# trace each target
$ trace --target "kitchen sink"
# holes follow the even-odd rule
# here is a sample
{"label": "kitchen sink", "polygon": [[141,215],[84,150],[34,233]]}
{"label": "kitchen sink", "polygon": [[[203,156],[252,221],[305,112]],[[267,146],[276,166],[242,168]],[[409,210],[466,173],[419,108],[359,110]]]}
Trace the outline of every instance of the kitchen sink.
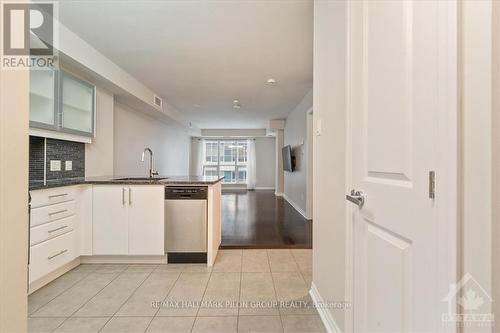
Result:
{"label": "kitchen sink", "polygon": [[154,178],[146,177],[128,177],[124,178],[116,178],[112,180],[119,181],[139,181],[156,180],[161,180],[168,179],[168,177],[152,177]]}

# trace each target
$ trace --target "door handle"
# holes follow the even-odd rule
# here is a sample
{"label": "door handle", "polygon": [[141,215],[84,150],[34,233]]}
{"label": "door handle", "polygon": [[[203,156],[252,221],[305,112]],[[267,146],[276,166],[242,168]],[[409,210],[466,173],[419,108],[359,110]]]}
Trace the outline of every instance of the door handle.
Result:
{"label": "door handle", "polygon": [[65,249],[61,251],[56,254],[55,254],[46,258],[49,260],[50,260],[54,258],[67,252],[69,250]]}
{"label": "door handle", "polygon": [[122,188],[122,205],[125,205],[125,188]]}
{"label": "door handle", "polygon": [[64,194],[59,194],[49,195],[48,197],[49,199],[52,198],[67,196],[69,194],[65,193],[62,193]]}
{"label": "door handle", "polygon": [[52,216],[58,214],[64,213],[68,211],[67,209],[63,209],[65,210],[61,210],[53,212],[48,213],[49,216]]}
{"label": "door handle", "polygon": [[362,191],[357,191],[353,189],[350,194],[346,195],[346,200],[347,200],[355,204],[361,209],[364,204],[366,196]]}
{"label": "door handle", "polygon": [[128,189],[129,205],[133,204],[132,203],[132,199],[131,188],[129,187]]}
{"label": "door handle", "polygon": [[68,227],[69,226],[66,225],[62,226],[58,228],[46,231],[49,233],[49,234],[60,230],[64,229]]}

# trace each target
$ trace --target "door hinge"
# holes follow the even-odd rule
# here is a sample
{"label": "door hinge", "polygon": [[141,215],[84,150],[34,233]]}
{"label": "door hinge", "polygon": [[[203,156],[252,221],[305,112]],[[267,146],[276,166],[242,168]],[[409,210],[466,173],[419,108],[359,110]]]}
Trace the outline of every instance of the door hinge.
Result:
{"label": "door hinge", "polygon": [[429,198],[431,199],[435,199],[435,171],[429,171]]}

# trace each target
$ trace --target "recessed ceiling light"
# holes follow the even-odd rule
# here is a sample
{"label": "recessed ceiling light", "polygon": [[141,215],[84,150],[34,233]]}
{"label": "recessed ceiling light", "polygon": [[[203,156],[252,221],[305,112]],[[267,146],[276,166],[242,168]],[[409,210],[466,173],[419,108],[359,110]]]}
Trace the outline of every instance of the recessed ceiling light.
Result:
{"label": "recessed ceiling light", "polygon": [[266,82],[269,84],[276,84],[277,82],[278,81],[274,78],[268,78]]}

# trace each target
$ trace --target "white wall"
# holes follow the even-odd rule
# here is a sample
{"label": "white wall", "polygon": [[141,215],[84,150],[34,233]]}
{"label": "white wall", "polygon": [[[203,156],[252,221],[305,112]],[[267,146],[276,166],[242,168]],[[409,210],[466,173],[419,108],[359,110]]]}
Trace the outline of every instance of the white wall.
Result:
{"label": "white wall", "polygon": [[96,91],[96,135],[92,140],[92,144],[85,144],[85,177],[108,176],[113,175],[114,169],[113,153],[114,147],[114,98],[113,94],[97,86]]}
{"label": "white wall", "polygon": [[137,111],[133,110],[127,106],[115,102],[114,119],[114,175],[117,176],[147,176],[149,168],[149,160],[141,162],[141,155],[145,147],[149,147],[153,150],[155,159],[155,167],[159,172],[161,176],[185,176],[189,174],[190,137],[186,130],[175,123],[168,124],[157,120]]}
{"label": "white wall", "polygon": [[[491,259],[492,203],[491,199],[492,187],[492,148],[491,144],[492,138],[491,126],[492,118],[492,21],[492,1],[476,1],[468,0],[463,2],[462,16],[463,20],[462,49],[463,54],[462,69],[463,76],[462,81],[463,86],[462,95],[462,136],[463,140],[462,155],[462,167],[463,179],[461,192],[463,203],[462,210],[463,228],[462,232],[463,242],[463,262],[462,273],[469,272],[490,295],[491,293],[492,280]],[[463,332],[492,331],[486,326],[482,331],[474,324],[472,328],[465,327]],[[490,305],[487,301],[480,307],[481,313],[488,313]]]}
{"label": "white wall", "polygon": [[284,145],[291,145],[296,160],[296,166],[293,172],[284,171],[284,197],[297,209],[305,216],[307,208],[306,200],[307,194],[307,170],[308,166],[307,137],[307,111],[311,109],[313,101],[313,92],[312,88],[304,97],[294,110],[291,111],[286,120],[284,132]]}
{"label": "white wall", "polygon": [[[345,260],[346,216],[345,194],[346,128],[346,86],[346,49],[347,41],[346,16],[347,0],[327,1],[316,0],[314,6],[314,95],[313,99],[314,109],[313,119],[316,130],[321,121],[321,136],[314,136],[313,163],[313,190],[314,194],[313,211],[313,283],[324,302],[346,301],[345,286],[346,264]],[[345,310],[329,309],[330,313],[343,332],[345,328]]]}
{"label": "white wall", "polygon": [[0,231],[0,332],[27,332],[27,277],[28,255],[28,212],[27,208],[28,200],[27,194],[28,184],[28,160],[29,88],[29,70],[0,70]]}
{"label": "white wall", "polygon": [[263,188],[274,189],[275,185],[275,137],[260,137],[255,139],[256,163],[256,189]]}

